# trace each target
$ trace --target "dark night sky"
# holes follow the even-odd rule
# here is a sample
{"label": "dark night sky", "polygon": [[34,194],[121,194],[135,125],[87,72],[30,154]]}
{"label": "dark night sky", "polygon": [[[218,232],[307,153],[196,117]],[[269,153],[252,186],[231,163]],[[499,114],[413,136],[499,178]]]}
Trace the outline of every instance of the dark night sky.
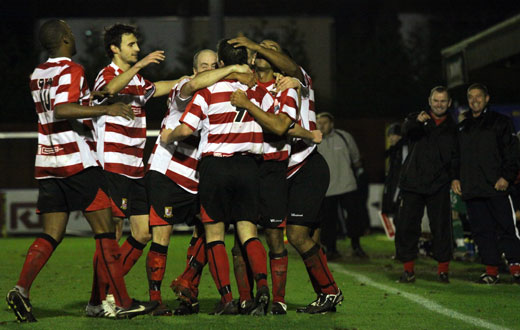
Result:
{"label": "dark night sky", "polygon": [[[442,83],[440,50],[493,25],[520,12],[520,1],[493,1],[441,0],[433,1],[411,0],[406,1],[390,0],[354,0],[334,1],[330,0],[312,1],[298,0],[276,1],[270,0],[254,1],[226,0],[224,8],[225,16],[312,16],[333,16],[335,20],[338,70],[337,90],[357,90],[348,107],[353,108],[367,107],[366,116],[380,116],[377,112],[371,113],[367,110],[379,108],[388,103],[385,112],[391,116],[400,116],[399,109],[414,106],[419,100],[413,96],[405,97],[407,101],[379,102],[373,96],[375,91],[381,99],[395,98],[396,94],[412,90],[412,94],[423,93],[424,87],[409,81],[416,68],[405,68],[407,61],[403,61],[398,44],[394,49],[381,49],[395,46],[383,42],[396,37],[399,24],[396,18],[398,13],[417,13],[433,17],[433,43],[430,47],[427,61],[422,66],[423,75],[422,80],[425,86]],[[3,47],[0,57],[0,69],[4,74],[0,93],[6,107],[33,108],[30,99],[22,97],[13,100],[14,90],[26,89],[27,77],[37,61],[34,48],[34,20],[44,17],[157,16],[203,16],[208,14],[208,0],[160,1],[156,0],[138,1],[110,1],[2,1],[0,8],[1,25],[0,40]],[[363,49],[375,49],[374,55],[382,58],[360,58]],[[19,113],[6,116],[8,121],[26,121]],[[356,67],[367,67],[366,72],[355,72]],[[325,107],[332,107],[334,102],[329,100]],[[384,86],[403,86],[400,90]],[[362,31],[353,37],[353,30]],[[356,85],[344,77],[356,80]],[[390,64],[379,65],[382,61]]]}

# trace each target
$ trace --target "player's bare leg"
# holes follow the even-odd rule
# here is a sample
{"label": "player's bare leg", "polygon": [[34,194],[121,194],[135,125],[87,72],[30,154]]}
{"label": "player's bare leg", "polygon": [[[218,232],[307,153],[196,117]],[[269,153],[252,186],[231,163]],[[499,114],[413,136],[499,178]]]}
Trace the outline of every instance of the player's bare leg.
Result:
{"label": "player's bare leg", "polygon": [[13,311],[20,322],[34,322],[37,320],[32,313],[32,306],[29,299],[29,293],[31,285],[56,248],[63,238],[68,220],[69,214],[64,212],[53,212],[40,215],[43,223],[43,232],[32,244],[29,248],[16,286],[8,292],[6,299],[9,306]]}
{"label": "player's bare leg", "polygon": [[258,238],[257,231],[257,226],[253,223],[249,221],[237,221],[236,228],[240,242],[247,255],[247,259],[255,280],[256,284],[255,308],[251,310],[250,314],[255,315],[266,315],[270,299],[269,290],[267,282],[267,257],[265,249]]}
{"label": "player's bare leg", "polygon": [[123,230],[124,218],[114,217],[112,218],[115,225],[115,227],[116,241],[119,243],[121,239],[123,232]]}
{"label": "player's bare leg", "polygon": [[173,225],[165,225],[161,226],[152,226],[152,243],[147,256],[146,265],[147,275],[149,286],[149,291],[150,301],[156,301],[160,304],[152,314],[158,316],[168,316],[172,315],[171,309],[165,304],[163,304],[161,294],[161,286],[165,271],[167,259],[167,253],[171,234],[173,229]]}

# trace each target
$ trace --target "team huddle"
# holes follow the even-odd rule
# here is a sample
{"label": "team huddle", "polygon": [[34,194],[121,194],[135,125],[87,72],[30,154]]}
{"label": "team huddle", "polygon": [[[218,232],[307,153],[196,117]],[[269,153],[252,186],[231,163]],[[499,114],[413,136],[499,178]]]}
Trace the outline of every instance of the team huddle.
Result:
{"label": "team huddle", "polygon": [[[203,267],[207,264],[221,298],[211,314],[283,315],[287,313],[285,295],[288,255],[284,242],[284,228],[291,244],[301,256],[317,297],[314,301],[296,311],[311,314],[333,312],[344,298],[328,268],[326,258],[319,244],[318,212],[329,182],[329,170],[325,161],[315,148],[323,136],[317,128],[311,77],[275,42],[267,39],[258,44],[244,37],[220,40],[216,52],[207,49],[197,52],[193,59],[193,75],[174,80],[150,82],[138,73],[142,68],[165,60],[163,51],[154,51],[138,61],[139,48],[136,29],[132,26],[117,24],[105,30],[104,47],[112,62],[100,71],[90,92],[82,67],[70,59],[76,53],[74,36],[69,26],[62,20],[49,20],[39,30],[40,43],[49,54],[49,59],[35,69],[31,77],[30,86],[38,117],[38,147],[34,174],[39,184],[37,210],[43,221],[44,231],[30,247],[17,284],[7,295],[7,302],[20,322],[36,321],[29,298],[31,284],[63,238],[70,211],[82,210],[94,233],[96,248],[93,259],[93,280],[91,296],[84,312],[91,317],[128,318],[143,314],[164,315],[187,315],[199,312],[198,289]],[[194,227],[184,270],[170,285],[181,303],[173,310],[162,301],[161,288],[165,274],[168,246],[174,224],[185,223]],[[143,160],[146,137],[146,114],[144,106],[151,97],[168,96],[167,111],[148,163]],[[124,277],[141,256],[144,248],[151,241],[146,263],[150,301],[142,302],[130,298],[125,285]],[[232,297],[229,263],[224,241],[226,231],[231,223],[234,227],[233,268],[239,294],[238,300]],[[121,225],[123,218],[129,218],[131,234],[120,247]],[[264,228],[269,254],[258,238],[257,224]],[[267,264],[271,268],[271,290],[267,279]]]}

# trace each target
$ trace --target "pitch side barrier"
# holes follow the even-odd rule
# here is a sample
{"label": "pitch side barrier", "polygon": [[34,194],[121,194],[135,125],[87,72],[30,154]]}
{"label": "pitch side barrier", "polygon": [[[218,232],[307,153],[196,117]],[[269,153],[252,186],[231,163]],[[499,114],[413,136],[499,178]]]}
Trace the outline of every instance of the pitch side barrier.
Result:
{"label": "pitch side barrier", "polygon": [[[1,236],[14,235],[23,235],[40,233],[42,229],[40,220],[36,213],[36,205],[38,189],[34,188],[26,189],[24,185],[19,185],[12,188],[12,184],[10,188],[0,187],[0,222]],[[370,219],[370,224],[372,228],[384,228],[380,216],[380,208],[383,189],[383,184],[373,183],[369,185],[369,198],[367,203]],[[13,155],[18,155],[17,149],[19,144],[17,141],[27,141],[36,139],[38,136],[38,132],[0,132],[0,143],[7,144],[6,148],[14,149]],[[91,235],[91,231],[89,225],[80,211],[71,213],[67,229],[67,234],[74,235]],[[26,166],[31,166],[31,171],[33,170],[34,154],[31,149],[31,152],[26,152],[22,161]],[[14,173],[18,171],[15,165],[14,169],[10,168],[6,169],[4,175],[12,177],[20,177],[20,173]],[[192,228],[181,224],[173,226],[175,231],[188,231]],[[153,138],[159,136],[159,130],[147,130],[147,138]],[[125,221],[123,231],[129,231],[129,226],[127,221]],[[339,208],[337,212],[344,212],[343,217],[348,216],[345,211]],[[33,172],[25,174],[24,175],[30,176]]]}

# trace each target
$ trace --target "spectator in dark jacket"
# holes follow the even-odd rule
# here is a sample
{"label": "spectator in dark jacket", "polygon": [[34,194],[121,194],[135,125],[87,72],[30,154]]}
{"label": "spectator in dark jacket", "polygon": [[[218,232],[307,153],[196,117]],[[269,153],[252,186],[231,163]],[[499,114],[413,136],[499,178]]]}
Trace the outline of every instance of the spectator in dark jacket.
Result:
{"label": "spectator in dark jacket", "polygon": [[510,187],[515,180],[520,169],[520,147],[511,120],[505,116],[489,110],[487,106],[490,97],[486,86],[479,84],[473,84],[468,89],[467,94],[469,106],[471,110],[459,126],[459,140],[461,153],[460,164],[460,181],[455,181],[452,186],[454,192],[461,194],[466,203],[468,215],[474,240],[478,246],[482,262],[486,267],[486,272],[482,274],[478,282],[484,284],[494,284],[498,282],[498,267],[501,262],[500,256],[503,251],[509,263],[513,282],[520,285],[520,239],[518,231],[515,226],[515,220],[510,195]]}
{"label": "spectator in dark jacket", "polygon": [[433,240],[433,256],[438,262],[438,274],[440,282],[449,283],[448,273],[450,261],[452,257],[452,231],[450,201],[450,185],[456,174],[458,155],[456,132],[456,124],[448,113],[448,109],[451,104],[451,100],[446,88],[442,86],[432,88],[429,98],[430,110],[410,114],[405,120],[403,127],[403,134],[409,142],[409,153],[403,165],[400,178],[401,202],[396,229],[395,243],[397,259],[404,263],[404,271],[398,282],[407,283],[415,281],[414,264],[418,251],[418,243],[421,233],[421,221],[426,207]]}

